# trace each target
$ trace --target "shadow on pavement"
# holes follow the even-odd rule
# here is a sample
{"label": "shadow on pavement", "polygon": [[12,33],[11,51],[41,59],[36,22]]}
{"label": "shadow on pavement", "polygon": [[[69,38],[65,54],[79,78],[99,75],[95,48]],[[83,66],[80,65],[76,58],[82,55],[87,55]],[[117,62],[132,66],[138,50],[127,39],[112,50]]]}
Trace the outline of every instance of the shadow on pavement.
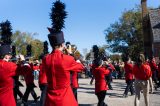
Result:
{"label": "shadow on pavement", "polygon": [[94,104],[79,104],[79,106],[97,106]]}
{"label": "shadow on pavement", "polygon": [[111,98],[118,98],[116,97],[121,98],[123,97],[123,94],[113,93],[107,93],[107,95]]}
{"label": "shadow on pavement", "polygon": [[84,83],[86,84],[82,83],[79,83],[79,85],[91,85],[88,83],[89,84]]}
{"label": "shadow on pavement", "polygon": [[160,91],[156,90],[158,91],[154,91],[153,94],[160,95]]}
{"label": "shadow on pavement", "polygon": [[84,87],[80,87],[77,89],[81,89],[92,90],[96,90],[94,88],[90,88]]}
{"label": "shadow on pavement", "polygon": [[[28,106],[40,106],[39,100],[37,103],[35,103],[32,101],[28,101]],[[79,106],[96,106],[96,104],[79,104]],[[23,104],[19,103],[17,103],[17,106],[25,106]]]}
{"label": "shadow on pavement", "polygon": [[[35,103],[33,100],[28,100],[28,106],[40,106],[40,102],[39,101]],[[22,101],[18,101],[17,104],[17,106],[24,106],[22,103]]]}
{"label": "shadow on pavement", "polygon": [[79,92],[86,93],[95,94],[95,92],[93,91],[77,91]]}

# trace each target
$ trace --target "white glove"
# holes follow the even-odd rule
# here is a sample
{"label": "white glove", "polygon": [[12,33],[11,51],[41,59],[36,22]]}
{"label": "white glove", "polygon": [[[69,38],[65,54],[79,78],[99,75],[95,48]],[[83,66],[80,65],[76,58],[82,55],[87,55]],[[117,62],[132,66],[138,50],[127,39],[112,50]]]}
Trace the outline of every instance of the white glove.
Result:
{"label": "white glove", "polygon": [[25,61],[24,55],[21,55],[20,53],[19,57],[21,61]]}

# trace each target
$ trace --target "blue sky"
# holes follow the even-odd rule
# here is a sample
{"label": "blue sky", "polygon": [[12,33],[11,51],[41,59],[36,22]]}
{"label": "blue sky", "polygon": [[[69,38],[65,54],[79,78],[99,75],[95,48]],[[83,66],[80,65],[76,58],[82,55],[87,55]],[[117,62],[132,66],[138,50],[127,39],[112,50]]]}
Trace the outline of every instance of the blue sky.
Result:
{"label": "blue sky", "polygon": [[[84,48],[90,49],[94,44],[96,44],[100,46],[106,44],[104,32],[105,29],[109,27],[109,25],[117,21],[125,9],[127,10],[135,7],[135,5],[139,5],[141,0],[60,0],[66,4],[66,10],[68,14],[65,24],[65,29],[63,29],[65,36],[65,40],[77,45],[78,49],[82,52]],[[51,27],[51,21],[49,15],[51,11],[52,3],[56,0],[0,0],[0,22],[4,21],[8,19],[11,23],[12,25],[13,31],[18,30],[25,32],[34,33],[34,32],[38,33],[38,35],[34,37],[43,41],[48,40],[47,36],[49,32],[48,33],[47,27]],[[159,0],[148,0],[148,6],[154,7],[157,8],[160,4]]]}

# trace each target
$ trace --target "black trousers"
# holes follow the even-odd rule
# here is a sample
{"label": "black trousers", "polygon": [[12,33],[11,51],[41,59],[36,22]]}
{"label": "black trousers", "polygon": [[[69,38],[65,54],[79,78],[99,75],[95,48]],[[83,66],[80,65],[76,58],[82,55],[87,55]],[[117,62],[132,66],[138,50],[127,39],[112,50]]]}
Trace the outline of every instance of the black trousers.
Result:
{"label": "black trousers", "polygon": [[98,105],[96,106],[105,106],[104,100],[106,95],[106,91],[100,91],[100,92],[96,94],[98,99]]}
{"label": "black trousers", "polygon": [[152,74],[152,79],[157,86],[158,84],[157,79],[158,81],[157,77],[158,73],[157,71],[153,71]]}
{"label": "black trousers", "polygon": [[133,87],[133,80],[128,80],[126,81],[127,85],[124,92],[125,95],[128,95],[129,89],[130,91],[132,96],[135,92],[135,91]]}
{"label": "black trousers", "polygon": [[45,84],[40,87],[41,91],[40,106],[44,106],[45,102],[46,95],[47,89],[47,84]]}
{"label": "black trousers", "polygon": [[109,76],[105,76],[105,80],[107,81],[108,87],[109,89],[113,89],[111,84],[112,80],[112,74],[107,75]]}
{"label": "black trousers", "polygon": [[77,96],[77,88],[72,88],[72,90],[76,100],[78,101]]}
{"label": "black trousers", "polygon": [[120,71],[118,71],[118,79],[122,79],[122,72]]}
{"label": "black trousers", "polygon": [[34,90],[34,84],[28,84],[25,92],[23,97],[23,101],[26,102],[28,101],[29,94],[31,93],[31,94],[35,101],[37,100],[37,95]]}
{"label": "black trousers", "polygon": [[19,88],[19,86],[15,86],[14,89],[14,97],[17,102],[17,94],[20,98],[20,100],[23,96],[23,95]]}
{"label": "black trousers", "polygon": [[160,87],[160,78],[158,78],[158,87]]}

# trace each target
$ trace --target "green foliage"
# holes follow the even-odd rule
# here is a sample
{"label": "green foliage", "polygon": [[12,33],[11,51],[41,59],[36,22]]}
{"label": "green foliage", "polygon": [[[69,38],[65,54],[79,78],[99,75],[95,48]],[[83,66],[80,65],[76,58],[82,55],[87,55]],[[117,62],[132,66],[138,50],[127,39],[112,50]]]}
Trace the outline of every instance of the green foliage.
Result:
{"label": "green foliage", "polygon": [[24,33],[19,32],[21,31],[15,31],[17,32],[13,33],[12,39],[13,41],[13,45],[16,46],[16,54],[19,53],[24,54],[22,55],[26,55],[26,44],[27,46],[26,38],[26,34]]}
{"label": "green foliage", "polygon": [[91,52],[90,52],[86,54],[85,57],[86,60],[90,60]]}
{"label": "green foliage", "polygon": [[142,23],[141,12],[139,8],[137,8],[135,9],[129,10],[124,12],[118,22],[116,22],[113,24],[111,24],[109,28],[105,30],[106,38],[107,43],[109,44],[109,48],[112,52],[116,52],[128,54],[133,58],[131,59],[135,59],[136,54],[139,52],[143,52],[143,42],[142,27]]}
{"label": "green foliage", "polygon": [[121,59],[121,55],[117,54],[112,54],[114,55],[110,55],[110,59],[114,61],[119,61]]}
{"label": "green foliage", "polygon": [[39,40],[33,38],[34,35],[36,35],[35,33],[31,34],[33,33],[29,33],[17,31],[14,33],[13,32],[12,41],[13,41],[13,45],[16,46],[16,54],[20,53],[26,56],[27,53],[25,52],[27,52],[26,47],[29,43],[30,44],[32,45],[32,53],[31,53],[34,58],[38,58],[43,51],[43,42],[42,42]]}
{"label": "green foliage", "polygon": [[37,39],[31,41],[32,49],[32,54],[35,59],[38,59],[39,57],[43,52],[43,42]]}

